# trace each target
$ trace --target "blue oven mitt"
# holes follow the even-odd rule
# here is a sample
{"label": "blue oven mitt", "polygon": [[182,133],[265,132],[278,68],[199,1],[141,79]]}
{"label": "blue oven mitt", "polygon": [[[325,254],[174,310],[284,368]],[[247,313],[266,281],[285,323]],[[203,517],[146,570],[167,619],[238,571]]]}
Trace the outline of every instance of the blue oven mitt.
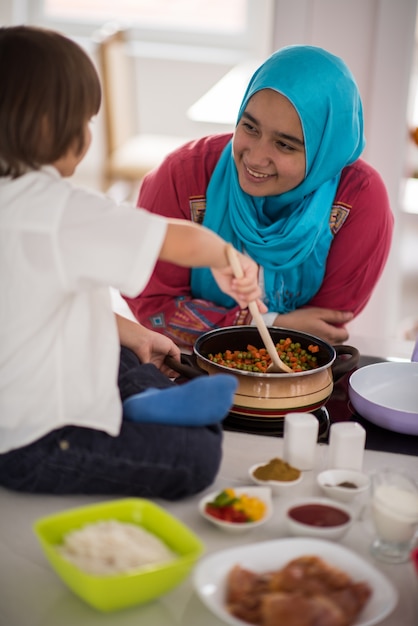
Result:
{"label": "blue oven mitt", "polygon": [[169,425],[202,426],[220,422],[225,418],[232,406],[234,394],[239,384],[235,376],[226,374],[218,374],[211,376],[203,376],[186,383],[165,389],[151,388],[141,393],[133,395],[125,399],[123,403],[123,418],[135,422],[149,422]]}

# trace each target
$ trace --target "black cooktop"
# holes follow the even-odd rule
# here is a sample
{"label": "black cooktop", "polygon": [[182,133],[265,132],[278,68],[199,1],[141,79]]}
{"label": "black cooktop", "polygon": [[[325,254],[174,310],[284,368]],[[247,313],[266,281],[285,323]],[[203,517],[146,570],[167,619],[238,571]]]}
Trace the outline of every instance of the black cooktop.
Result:
{"label": "black cooktop", "polygon": [[[329,425],[335,422],[351,420],[359,422],[366,429],[366,449],[418,456],[418,436],[397,433],[380,427],[359,416],[350,404],[348,394],[348,382],[352,372],[348,372],[334,384],[333,393],[324,406],[314,413],[319,421],[319,433],[318,442],[328,443]],[[270,436],[282,436],[284,419],[256,419],[243,417],[231,412],[224,421],[223,426],[225,430],[249,433]],[[384,362],[385,359],[369,356],[360,356],[357,369],[373,363]]]}

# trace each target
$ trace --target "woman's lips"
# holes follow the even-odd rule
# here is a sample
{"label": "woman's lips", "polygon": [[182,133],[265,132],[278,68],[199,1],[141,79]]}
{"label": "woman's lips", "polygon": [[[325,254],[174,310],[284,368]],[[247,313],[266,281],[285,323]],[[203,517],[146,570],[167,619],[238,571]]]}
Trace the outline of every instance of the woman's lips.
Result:
{"label": "woman's lips", "polygon": [[247,179],[248,180],[254,183],[260,183],[264,182],[269,179],[271,179],[274,175],[270,174],[262,173],[252,169],[247,166],[244,166],[244,172]]}

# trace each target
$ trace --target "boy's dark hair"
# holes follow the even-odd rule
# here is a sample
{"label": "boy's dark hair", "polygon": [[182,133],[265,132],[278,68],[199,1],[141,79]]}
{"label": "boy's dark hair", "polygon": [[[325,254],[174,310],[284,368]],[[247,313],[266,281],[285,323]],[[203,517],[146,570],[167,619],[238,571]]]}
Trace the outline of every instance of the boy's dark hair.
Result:
{"label": "boy's dark hair", "polygon": [[56,32],[40,28],[24,26],[0,27],[0,176],[18,177],[29,169],[37,169],[43,165],[50,164],[64,156],[70,147],[74,146],[78,155],[82,152],[85,140],[85,123],[100,110],[101,90],[99,79],[93,63],[81,47],[71,40]]}

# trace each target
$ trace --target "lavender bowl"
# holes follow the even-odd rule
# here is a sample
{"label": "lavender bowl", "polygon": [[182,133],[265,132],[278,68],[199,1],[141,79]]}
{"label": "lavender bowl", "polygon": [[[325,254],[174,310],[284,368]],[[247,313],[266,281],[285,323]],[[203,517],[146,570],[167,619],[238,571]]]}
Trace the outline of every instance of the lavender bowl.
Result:
{"label": "lavender bowl", "polygon": [[351,403],[358,414],[373,423],[383,428],[396,432],[413,435],[418,435],[418,362],[385,362],[368,365],[357,370],[350,376],[348,390]]}

